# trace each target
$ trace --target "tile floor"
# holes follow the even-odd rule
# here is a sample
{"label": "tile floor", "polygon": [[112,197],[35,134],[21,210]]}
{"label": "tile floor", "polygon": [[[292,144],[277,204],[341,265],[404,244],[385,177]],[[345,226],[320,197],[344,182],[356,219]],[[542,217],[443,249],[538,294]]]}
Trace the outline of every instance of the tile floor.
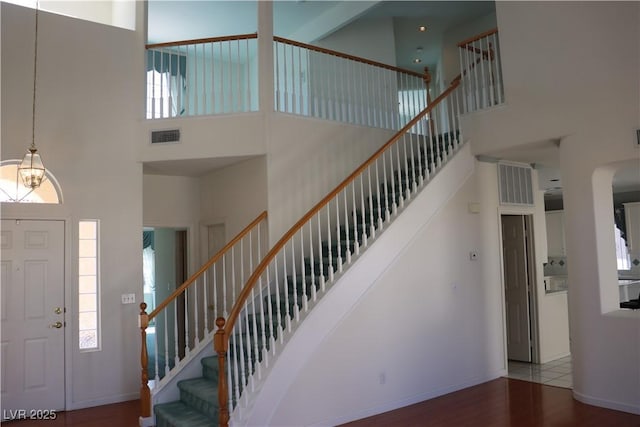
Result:
{"label": "tile floor", "polygon": [[534,364],[508,360],[508,378],[524,380],[532,382],[541,383],[547,385],[568,388],[572,388],[572,373],[571,356],[567,356],[544,364]]}

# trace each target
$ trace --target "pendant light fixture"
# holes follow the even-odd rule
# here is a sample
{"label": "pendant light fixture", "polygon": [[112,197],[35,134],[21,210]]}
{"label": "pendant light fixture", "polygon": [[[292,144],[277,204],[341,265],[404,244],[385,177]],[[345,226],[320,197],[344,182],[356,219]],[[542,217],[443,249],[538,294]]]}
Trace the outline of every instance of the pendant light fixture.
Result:
{"label": "pendant light fixture", "polygon": [[18,168],[19,173],[25,186],[29,188],[34,189],[39,187],[45,174],[45,169],[40,154],[38,154],[35,144],[36,102],[36,89],[37,67],[38,41],[38,23],[39,13],[38,2],[36,2],[35,13],[35,31],[34,54],[33,88],[32,107],[32,141],[27,153]]}

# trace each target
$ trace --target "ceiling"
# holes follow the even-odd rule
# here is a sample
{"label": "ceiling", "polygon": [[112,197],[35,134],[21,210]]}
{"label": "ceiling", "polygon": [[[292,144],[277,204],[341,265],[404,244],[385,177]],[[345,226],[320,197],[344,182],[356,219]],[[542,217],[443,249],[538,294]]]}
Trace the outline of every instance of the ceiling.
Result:
{"label": "ceiling", "polygon": [[[273,13],[274,19],[274,34],[306,43],[312,43],[325,37],[354,21],[365,21],[385,17],[394,19],[396,50],[396,66],[422,71],[425,65],[433,66],[440,55],[441,36],[447,30],[460,24],[495,12],[495,3],[490,1],[357,1],[295,0],[291,1],[274,1]],[[182,1],[148,0],[148,42],[154,43],[257,32],[257,1]],[[421,47],[421,64],[413,64],[417,47]],[[428,31],[421,33],[415,30],[420,25],[427,25]]]}

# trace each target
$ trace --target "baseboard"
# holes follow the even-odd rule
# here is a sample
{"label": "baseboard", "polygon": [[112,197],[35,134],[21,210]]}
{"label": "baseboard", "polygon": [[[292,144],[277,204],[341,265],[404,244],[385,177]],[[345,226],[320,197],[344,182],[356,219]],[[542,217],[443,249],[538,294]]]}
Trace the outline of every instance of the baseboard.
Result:
{"label": "baseboard", "polygon": [[141,417],[143,416],[139,417],[139,427],[151,427],[155,426],[155,421],[153,416],[149,417]]}
{"label": "baseboard", "polygon": [[590,396],[585,395],[574,390],[573,393],[574,398],[579,401],[586,404],[629,413],[636,414],[640,415],[640,403],[636,405],[618,402],[597,398]]}
{"label": "baseboard", "polygon": [[140,398],[139,391],[134,393],[123,394],[110,396],[98,399],[81,401],[73,402],[65,406],[67,411],[82,409],[98,406],[124,402],[133,400],[137,400]]}
{"label": "baseboard", "polygon": [[320,427],[330,425],[339,425],[377,415],[390,411],[398,409],[454,392],[493,380],[501,377],[506,374],[506,370],[499,370],[490,375],[479,377],[451,386],[429,391],[391,402],[364,410],[356,412],[336,418],[312,424],[311,427]]}

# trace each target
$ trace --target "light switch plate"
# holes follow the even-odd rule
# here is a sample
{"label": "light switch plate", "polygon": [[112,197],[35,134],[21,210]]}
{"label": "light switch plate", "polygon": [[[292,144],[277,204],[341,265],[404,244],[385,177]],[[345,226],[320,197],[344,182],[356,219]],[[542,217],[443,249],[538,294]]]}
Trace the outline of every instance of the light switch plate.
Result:
{"label": "light switch plate", "polygon": [[121,294],[122,304],[134,304],[135,302],[135,294],[133,293],[129,294]]}

